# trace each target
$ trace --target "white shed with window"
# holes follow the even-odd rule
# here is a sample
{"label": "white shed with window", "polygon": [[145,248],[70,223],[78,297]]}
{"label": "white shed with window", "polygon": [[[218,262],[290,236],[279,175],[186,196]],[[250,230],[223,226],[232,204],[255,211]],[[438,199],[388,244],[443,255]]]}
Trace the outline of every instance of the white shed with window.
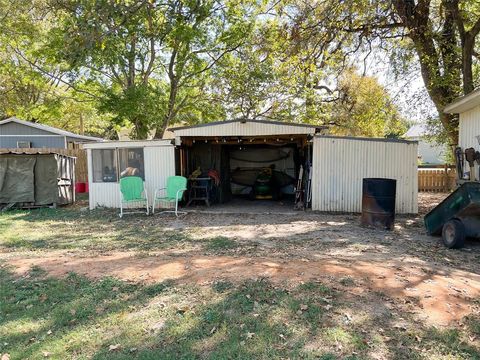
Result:
{"label": "white shed with window", "polygon": [[118,208],[120,203],[119,179],[129,171],[136,169],[130,175],[140,176],[145,182],[149,203],[153,203],[154,189],[165,187],[167,178],[175,174],[175,149],[170,140],[151,140],[149,141],[110,141],[83,145],[87,151],[89,188],[89,203],[90,209],[101,207]]}

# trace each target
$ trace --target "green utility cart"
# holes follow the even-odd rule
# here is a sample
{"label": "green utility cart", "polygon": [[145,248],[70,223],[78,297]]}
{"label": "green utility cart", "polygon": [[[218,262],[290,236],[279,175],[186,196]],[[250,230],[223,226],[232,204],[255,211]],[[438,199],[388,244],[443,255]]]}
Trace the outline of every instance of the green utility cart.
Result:
{"label": "green utility cart", "polygon": [[430,235],[442,235],[443,241],[446,247],[451,248],[463,248],[465,237],[480,238],[480,183],[476,182],[467,182],[462,185],[426,215],[424,220],[427,231]]}

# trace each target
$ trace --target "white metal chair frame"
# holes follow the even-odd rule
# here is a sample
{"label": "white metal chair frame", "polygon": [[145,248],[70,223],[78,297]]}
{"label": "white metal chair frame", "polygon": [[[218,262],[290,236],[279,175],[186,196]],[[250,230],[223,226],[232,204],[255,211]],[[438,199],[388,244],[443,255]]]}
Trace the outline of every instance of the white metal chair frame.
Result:
{"label": "white metal chair frame", "polygon": [[120,189],[120,185],[119,183],[120,201],[120,212],[119,217],[122,218],[124,214],[144,213],[144,211],[135,210],[133,211],[124,212],[123,209],[123,204],[136,203],[146,204],[146,215],[150,215],[150,209],[148,199],[148,195],[147,190],[144,182],[144,188],[143,192],[146,199],[142,199],[127,201],[124,202],[123,197],[123,195]]}
{"label": "white metal chair frame", "polygon": [[[179,214],[183,215],[188,213],[185,211],[178,211],[178,206],[179,200],[181,200],[182,199],[178,197],[181,192],[187,191],[187,187],[183,189],[179,189],[176,193],[175,204],[175,210],[164,210],[159,213],[174,213],[178,218]],[[160,188],[155,190],[153,204],[152,210],[152,214],[156,213],[155,212],[155,208],[157,200],[160,202],[163,201],[163,202],[167,202],[167,201],[160,198],[157,198],[157,194],[162,191],[166,190],[168,188],[164,187],[166,188]],[[183,194],[182,192],[182,196],[183,198]]]}

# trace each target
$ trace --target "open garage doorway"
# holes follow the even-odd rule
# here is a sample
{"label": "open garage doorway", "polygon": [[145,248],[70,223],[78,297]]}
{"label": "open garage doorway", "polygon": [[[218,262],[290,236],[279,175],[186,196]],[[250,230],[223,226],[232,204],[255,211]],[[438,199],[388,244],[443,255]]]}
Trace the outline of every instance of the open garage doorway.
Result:
{"label": "open garage doorway", "polygon": [[[244,212],[288,212],[295,208],[302,209],[310,206],[311,190],[312,139],[316,127],[302,127],[303,133],[279,133],[273,129],[269,132],[244,134],[238,131],[236,136],[212,127],[209,134],[197,134],[191,131],[183,136],[177,137],[181,130],[173,129],[179,144],[178,157],[179,173],[189,179],[189,188],[187,202],[187,207],[202,206],[210,207],[214,205],[226,212],[234,208],[243,208]],[[272,127],[279,126],[274,122],[270,122]],[[195,127],[187,129],[195,130]]]}

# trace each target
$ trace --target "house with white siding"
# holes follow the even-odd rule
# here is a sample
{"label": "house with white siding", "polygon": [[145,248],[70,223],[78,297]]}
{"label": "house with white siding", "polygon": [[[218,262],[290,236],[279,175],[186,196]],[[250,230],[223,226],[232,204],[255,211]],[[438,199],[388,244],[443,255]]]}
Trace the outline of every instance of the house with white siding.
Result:
{"label": "house with white siding", "polygon": [[435,144],[427,140],[428,132],[425,125],[421,124],[415,124],[409,128],[409,130],[405,133],[403,137],[407,140],[418,141],[418,159],[420,164],[425,165],[438,165],[445,164],[445,155],[447,150],[446,147],[447,146]]}

